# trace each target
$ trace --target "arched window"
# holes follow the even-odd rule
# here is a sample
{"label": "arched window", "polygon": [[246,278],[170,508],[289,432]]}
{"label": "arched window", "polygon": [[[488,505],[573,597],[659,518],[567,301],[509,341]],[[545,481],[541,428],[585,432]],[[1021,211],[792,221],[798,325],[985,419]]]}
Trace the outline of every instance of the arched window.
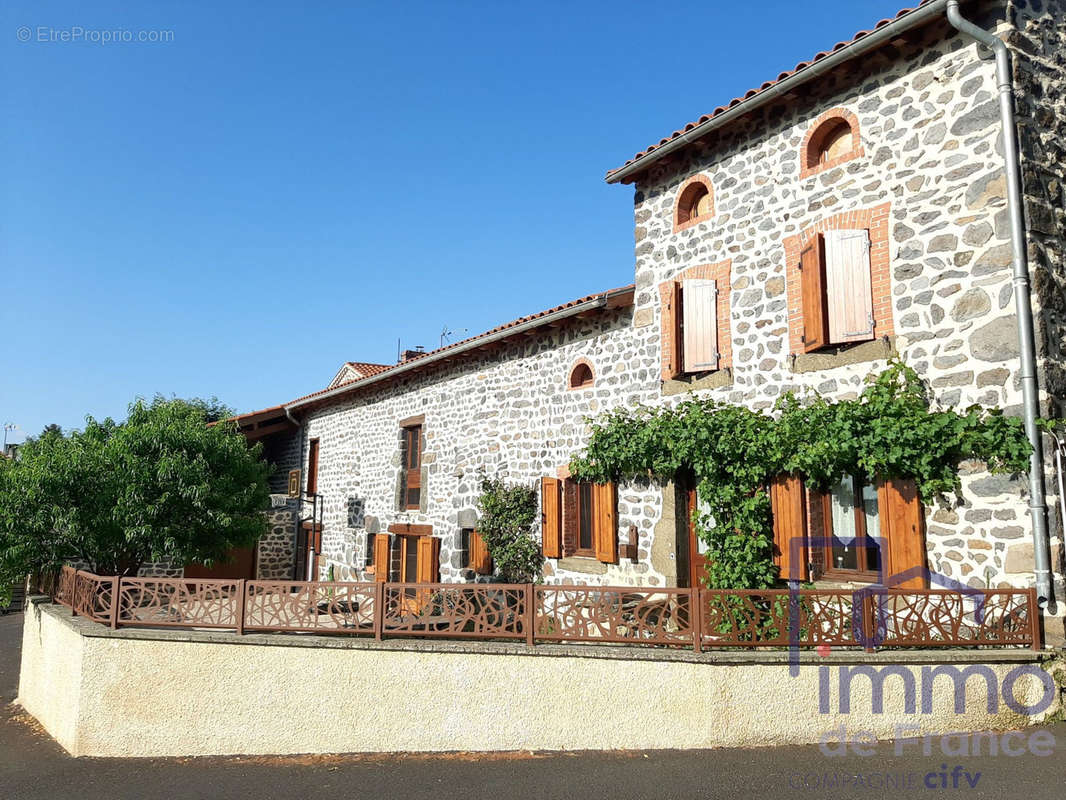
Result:
{"label": "arched window", "polygon": [[709,179],[702,175],[697,175],[687,181],[680,189],[675,209],[674,228],[675,232],[712,217],[714,213],[714,203],[713,188]]}
{"label": "arched window", "polygon": [[801,177],[805,177],[845,162],[863,154],[859,135],[858,120],[854,115],[844,109],[831,109],[820,116],[812,125],[804,140],[801,152]]}
{"label": "arched window", "polygon": [[591,387],[594,383],[594,375],[591,367],[587,362],[582,360],[575,365],[570,372],[568,384],[570,389],[578,389]]}

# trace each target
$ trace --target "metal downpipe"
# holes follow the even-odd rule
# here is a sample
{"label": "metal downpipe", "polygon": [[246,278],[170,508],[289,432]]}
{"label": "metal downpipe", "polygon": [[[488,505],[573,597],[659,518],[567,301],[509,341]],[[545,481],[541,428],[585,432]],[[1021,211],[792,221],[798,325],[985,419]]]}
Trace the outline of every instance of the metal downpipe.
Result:
{"label": "metal downpipe", "polygon": [[946,19],[956,29],[992,50],[995,56],[996,75],[1002,132],[1013,260],[1013,282],[1020,349],[1020,375],[1024,425],[1027,437],[1032,447],[1029,475],[1029,506],[1033,528],[1034,564],[1038,602],[1042,608],[1052,600],[1052,589],[1041,433],[1035,424],[1039,414],[1035,346],[1030,283],[1014,105],[1014,94],[1009,50],[1002,40],[963,17],[960,12],[958,0],[947,0]]}

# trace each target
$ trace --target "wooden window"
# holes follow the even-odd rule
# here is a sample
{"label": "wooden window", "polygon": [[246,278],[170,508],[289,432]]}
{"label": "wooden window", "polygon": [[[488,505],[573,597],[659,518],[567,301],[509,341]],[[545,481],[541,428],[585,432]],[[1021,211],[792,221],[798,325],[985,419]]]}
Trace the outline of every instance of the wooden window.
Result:
{"label": "wooden window", "polygon": [[925,520],[924,509],[918,497],[915,481],[906,479],[891,479],[882,482],[877,488],[880,529],[887,545],[886,562],[884,572],[892,588],[915,589],[928,588],[928,573],[924,524]]}
{"label": "wooden window", "polygon": [[469,566],[475,573],[483,575],[491,575],[493,571],[493,562],[488,548],[482,536],[476,530],[470,531]]}
{"label": "wooden window", "polygon": [[570,389],[588,388],[594,385],[594,376],[590,365],[584,362],[580,362],[573,367],[569,377],[568,384]]}
{"label": "wooden window", "polygon": [[846,476],[841,482],[827,492],[818,494],[818,499],[823,505],[825,532],[823,546],[826,577],[877,581],[881,579],[882,565],[877,490],[871,483],[857,476]]}
{"label": "wooden window", "polygon": [[616,495],[614,483],[593,485],[593,506],[595,518],[594,527],[594,543],[596,559],[605,563],[618,563],[617,546]]}
{"label": "wooden window", "polygon": [[376,534],[371,533],[367,533],[366,537],[364,559],[364,568],[372,568],[375,562],[375,556]]}
{"label": "wooden window", "polygon": [[[794,566],[799,580],[821,577],[840,580],[885,582],[892,588],[927,588],[924,512],[913,480],[888,480],[875,484],[863,477],[849,475],[828,492],[810,491],[810,517],[805,514],[805,493],[802,481],[796,476],[781,476],[771,483],[770,492],[773,510],[774,560],[779,567],[782,581],[794,573],[790,558],[799,557],[802,561]],[[803,536],[809,530],[811,549],[801,548],[797,552],[788,546],[794,537]],[[816,575],[808,576],[808,561],[815,565]]]}
{"label": "wooden window", "polygon": [[817,163],[822,164],[844,157],[851,153],[853,149],[853,134],[850,124],[844,120],[828,123],[826,131],[820,133],[817,148],[814,157]]}
{"label": "wooden window", "polygon": [[716,370],[719,364],[717,303],[718,293],[716,280],[690,279],[684,281],[682,286],[683,298],[683,320],[682,324],[683,352],[682,358],[683,370],[688,373]]}
{"label": "wooden window", "polygon": [[717,281],[708,279],[686,279],[673,282],[667,313],[671,312],[674,327],[669,340],[668,372],[673,379],[685,374],[718,370],[720,362],[719,342],[718,295]]}
{"label": "wooden window", "polygon": [[595,515],[593,504],[593,485],[589,482],[579,482],[577,486],[577,545],[575,555],[594,556],[594,541],[593,530]]}
{"label": "wooden window", "polygon": [[566,496],[564,522],[564,555],[595,558],[606,563],[617,563],[616,493],[614,483],[598,484],[566,480],[564,490]]}
{"label": "wooden window", "polygon": [[317,494],[317,485],[319,458],[319,439],[315,438],[310,440],[308,455],[308,464],[306,493],[311,496]]}
{"label": "wooden window", "polygon": [[672,329],[668,330],[669,336],[669,341],[664,343],[667,354],[666,374],[673,380],[684,374],[683,355],[683,333],[682,318],[683,314],[682,291],[681,282],[674,281],[670,284],[667,307],[663,312],[671,315]]}
{"label": "wooden window", "polygon": [[782,475],[771,482],[770,492],[773,520],[773,552],[774,562],[779,568],[780,580],[808,581],[808,549],[802,538],[807,535],[806,512],[806,496],[802,479],[794,475]]}
{"label": "wooden window", "polygon": [[542,516],[542,543],[543,555],[548,558],[560,558],[563,552],[562,537],[561,489],[561,481],[554,478],[543,478],[541,482]]}
{"label": "wooden window", "polygon": [[825,233],[825,285],[827,297],[828,327],[829,344],[841,344],[874,339],[874,323],[870,255],[870,238],[868,229],[858,230],[832,230]]}
{"label": "wooden window", "polygon": [[419,509],[421,502],[421,466],[422,426],[418,424],[402,428],[403,438],[402,458],[403,480],[403,507],[407,509]]}
{"label": "wooden window", "polygon": [[814,234],[805,242],[800,259],[802,290],[803,345],[806,353],[830,345],[841,345],[875,339],[869,230],[857,230],[837,230]]}
{"label": "wooden window", "polygon": [[417,555],[416,580],[421,583],[439,582],[439,557],[440,539],[433,536],[421,536],[419,537],[408,537],[417,541],[416,551]]}
{"label": "wooden window", "polygon": [[471,570],[478,574],[489,575],[493,570],[492,560],[483,538],[475,529],[465,528],[460,531],[460,561],[462,568]]}
{"label": "wooden window", "polygon": [[847,162],[864,154],[859,129],[859,121],[853,113],[843,108],[833,108],[824,112],[810,126],[801,145],[801,168],[800,177],[804,178]]}
{"label": "wooden window", "polygon": [[802,321],[803,327],[802,340],[805,353],[819,349],[828,344],[828,317],[825,287],[825,247],[824,236],[820,233],[815,233],[805,242],[801,253],[800,264],[802,287]]}
{"label": "wooden window", "polygon": [[385,582],[389,580],[391,567],[390,556],[390,536],[386,534],[376,534],[373,545],[374,559],[374,578],[376,582]]}
{"label": "wooden window", "polygon": [[678,193],[674,211],[674,233],[703,220],[709,219],[714,213],[714,196],[711,182],[705,175],[695,175],[683,184]]}

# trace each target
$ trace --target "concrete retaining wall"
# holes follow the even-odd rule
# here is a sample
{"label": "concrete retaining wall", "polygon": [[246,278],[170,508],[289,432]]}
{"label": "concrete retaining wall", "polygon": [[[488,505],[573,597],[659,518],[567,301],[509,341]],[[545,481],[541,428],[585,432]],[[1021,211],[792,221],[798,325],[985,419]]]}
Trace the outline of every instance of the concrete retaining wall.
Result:
{"label": "concrete retaining wall", "polygon": [[[526,649],[523,644],[392,641],[292,635],[236,635],[228,633],[111,630],[75,617],[65,608],[37,603],[26,614],[19,701],[71,754],[98,756],[163,756],[413,751],[461,751],[697,748],[818,742],[825,732],[842,726],[892,739],[898,725],[916,726],[929,733],[1019,727],[1031,720],[1000,705],[998,713],[988,713],[982,685],[968,683],[966,713],[955,714],[951,691],[939,691],[931,714],[905,714],[902,692],[889,681],[883,714],[872,713],[870,681],[856,679],[850,714],[839,714],[834,677],[830,714],[819,713],[819,680],[839,663],[899,664],[918,680],[922,664],[944,663],[943,654],[835,654],[823,659],[806,654],[797,677],[790,677],[786,652],[694,654],[593,645]],[[1024,651],[954,652],[952,659],[987,665],[999,678],[1035,657]],[[1014,690],[1018,702],[1034,704],[1043,690],[1038,681],[1025,677]]]}

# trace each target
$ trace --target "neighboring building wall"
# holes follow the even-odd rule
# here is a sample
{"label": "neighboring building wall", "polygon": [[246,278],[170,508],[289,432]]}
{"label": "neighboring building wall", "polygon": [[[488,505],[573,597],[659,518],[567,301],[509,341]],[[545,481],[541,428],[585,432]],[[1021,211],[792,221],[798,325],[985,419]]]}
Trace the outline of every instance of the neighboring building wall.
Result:
{"label": "neighboring building wall", "polygon": [[[1021,150],[1032,283],[1040,311],[1036,319],[1036,339],[1040,361],[1038,373],[1047,401],[1041,412],[1053,417],[1061,417],[1066,396],[1066,2],[1059,0],[1016,0],[1012,3],[1014,32],[1008,37],[1014,56],[1014,80],[1017,91],[1016,108]],[[1052,571],[1060,580],[1064,572],[1062,514],[1053,494],[1049,499],[1052,542]],[[1051,442],[1048,438],[1047,489],[1055,491],[1056,475]],[[1060,581],[1057,594],[1061,604],[1064,592]]]}
{"label": "neighboring building wall", "polygon": [[[694,266],[731,261],[732,371],[697,390],[699,395],[765,410],[785,391],[816,392],[837,400],[856,396],[868,375],[885,368],[887,356],[897,353],[929,382],[942,405],[962,408],[973,403],[1019,409],[1018,352],[1010,274],[1010,246],[1001,156],[995,148],[999,133],[993,62],[943,24],[932,27],[924,40],[891,57],[886,54],[864,57],[861,64],[823,76],[804,98],[754,114],[704,142],[691,145],[680,159],[647,175],[636,185],[636,329],[640,350],[658,350],[660,339],[660,285]],[[889,208],[887,244],[890,319],[876,327],[894,336],[829,355],[796,353],[789,335],[790,311],[798,300],[788,282],[788,240],[844,212],[877,212],[883,205]],[[927,539],[931,569],[976,587],[1032,584],[1030,527],[1022,493],[1025,481],[991,475],[979,464],[965,464],[958,508],[928,508]],[[862,155],[802,178],[801,149],[814,121],[830,108],[842,108],[859,121]],[[714,183],[715,216],[676,233],[673,217],[677,189],[697,171]],[[664,395],[679,389],[667,381]]]}

